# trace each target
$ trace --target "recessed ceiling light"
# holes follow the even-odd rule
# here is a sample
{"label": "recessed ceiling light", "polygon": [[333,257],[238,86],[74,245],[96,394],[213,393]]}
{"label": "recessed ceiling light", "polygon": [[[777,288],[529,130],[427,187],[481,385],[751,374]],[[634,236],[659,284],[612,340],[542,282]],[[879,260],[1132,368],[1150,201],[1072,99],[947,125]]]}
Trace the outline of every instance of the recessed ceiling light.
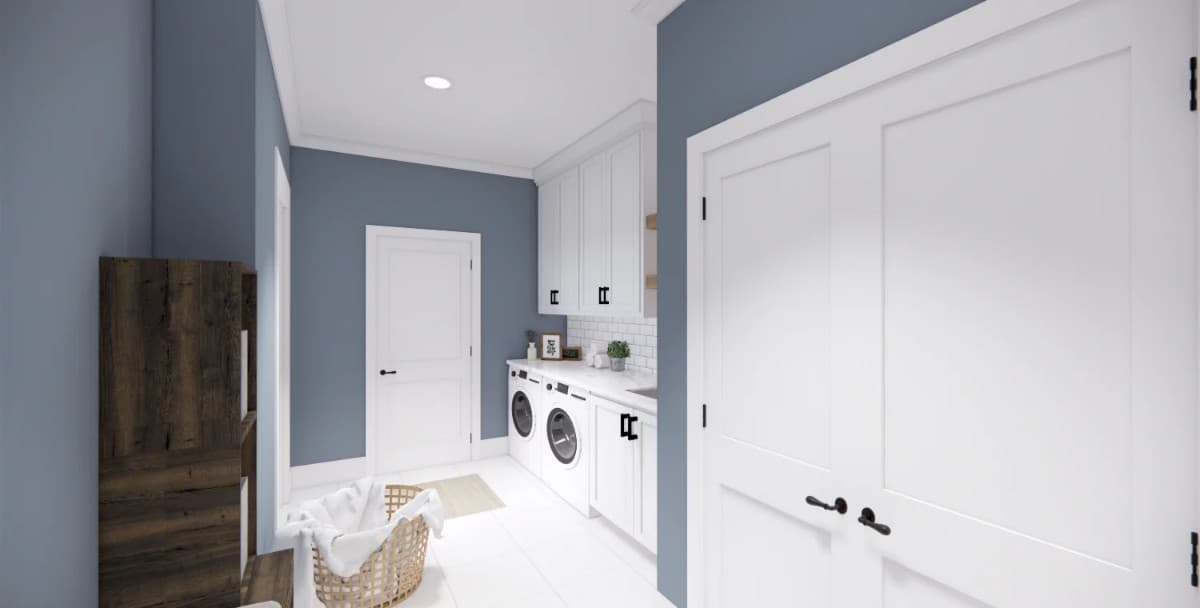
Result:
{"label": "recessed ceiling light", "polygon": [[448,79],[440,76],[428,76],[424,78],[424,84],[432,89],[443,90],[450,88],[452,84]]}

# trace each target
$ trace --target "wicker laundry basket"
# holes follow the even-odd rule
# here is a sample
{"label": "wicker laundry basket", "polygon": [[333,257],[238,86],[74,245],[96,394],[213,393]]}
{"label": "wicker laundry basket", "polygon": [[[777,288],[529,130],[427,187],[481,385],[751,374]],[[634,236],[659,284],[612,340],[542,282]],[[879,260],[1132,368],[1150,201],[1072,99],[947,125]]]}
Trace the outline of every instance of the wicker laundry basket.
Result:
{"label": "wicker laundry basket", "polygon": [[[316,546],[312,548],[314,559],[314,585],[318,599],[329,608],[384,608],[394,606],[408,598],[420,585],[424,570],[429,531],[422,517],[418,516],[415,520],[398,523],[380,548],[371,555],[356,574],[350,577],[341,577],[331,572]],[[402,485],[386,485],[385,490],[385,507],[389,517],[423,490],[419,487]]]}

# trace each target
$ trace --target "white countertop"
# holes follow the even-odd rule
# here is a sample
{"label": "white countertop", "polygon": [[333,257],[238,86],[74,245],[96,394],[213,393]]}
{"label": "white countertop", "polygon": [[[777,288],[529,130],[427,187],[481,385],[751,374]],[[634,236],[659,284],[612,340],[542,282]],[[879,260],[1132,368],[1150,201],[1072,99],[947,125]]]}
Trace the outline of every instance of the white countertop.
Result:
{"label": "white countertop", "polygon": [[578,361],[556,361],[516,359],[506,361],[510,366],[536,373],[570,385],[577,385],[600,397],[641,410],[649,414],[657,415],[657,403],[656,399],[629,392],[630,389],[644,389],[658,386],[656,374],[632,371],[615,372],[606,368],[598,369],[587,366]]}

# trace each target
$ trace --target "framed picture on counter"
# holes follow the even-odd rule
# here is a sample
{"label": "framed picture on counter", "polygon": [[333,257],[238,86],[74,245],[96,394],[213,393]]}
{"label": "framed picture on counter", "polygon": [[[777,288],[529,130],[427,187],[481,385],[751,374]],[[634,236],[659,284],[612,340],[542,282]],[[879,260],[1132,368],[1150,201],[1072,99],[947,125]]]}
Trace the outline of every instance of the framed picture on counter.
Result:
{"label": "framed picture on counter", "polygon": [[560,360],[563,358],[562,347],[562,338],[561,334],[555,333],[543,333],[541,336],[541,357],[545,360]]}

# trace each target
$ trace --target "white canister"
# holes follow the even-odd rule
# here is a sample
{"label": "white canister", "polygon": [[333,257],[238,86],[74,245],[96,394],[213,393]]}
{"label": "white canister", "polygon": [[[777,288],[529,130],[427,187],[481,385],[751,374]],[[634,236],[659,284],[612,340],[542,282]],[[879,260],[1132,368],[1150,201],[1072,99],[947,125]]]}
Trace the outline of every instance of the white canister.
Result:
{"label": "white canister", "polygon": [[536,361],[538,357],[538,354],[536,346],[534,342],[529,342],[527,349],[527,360]]}

